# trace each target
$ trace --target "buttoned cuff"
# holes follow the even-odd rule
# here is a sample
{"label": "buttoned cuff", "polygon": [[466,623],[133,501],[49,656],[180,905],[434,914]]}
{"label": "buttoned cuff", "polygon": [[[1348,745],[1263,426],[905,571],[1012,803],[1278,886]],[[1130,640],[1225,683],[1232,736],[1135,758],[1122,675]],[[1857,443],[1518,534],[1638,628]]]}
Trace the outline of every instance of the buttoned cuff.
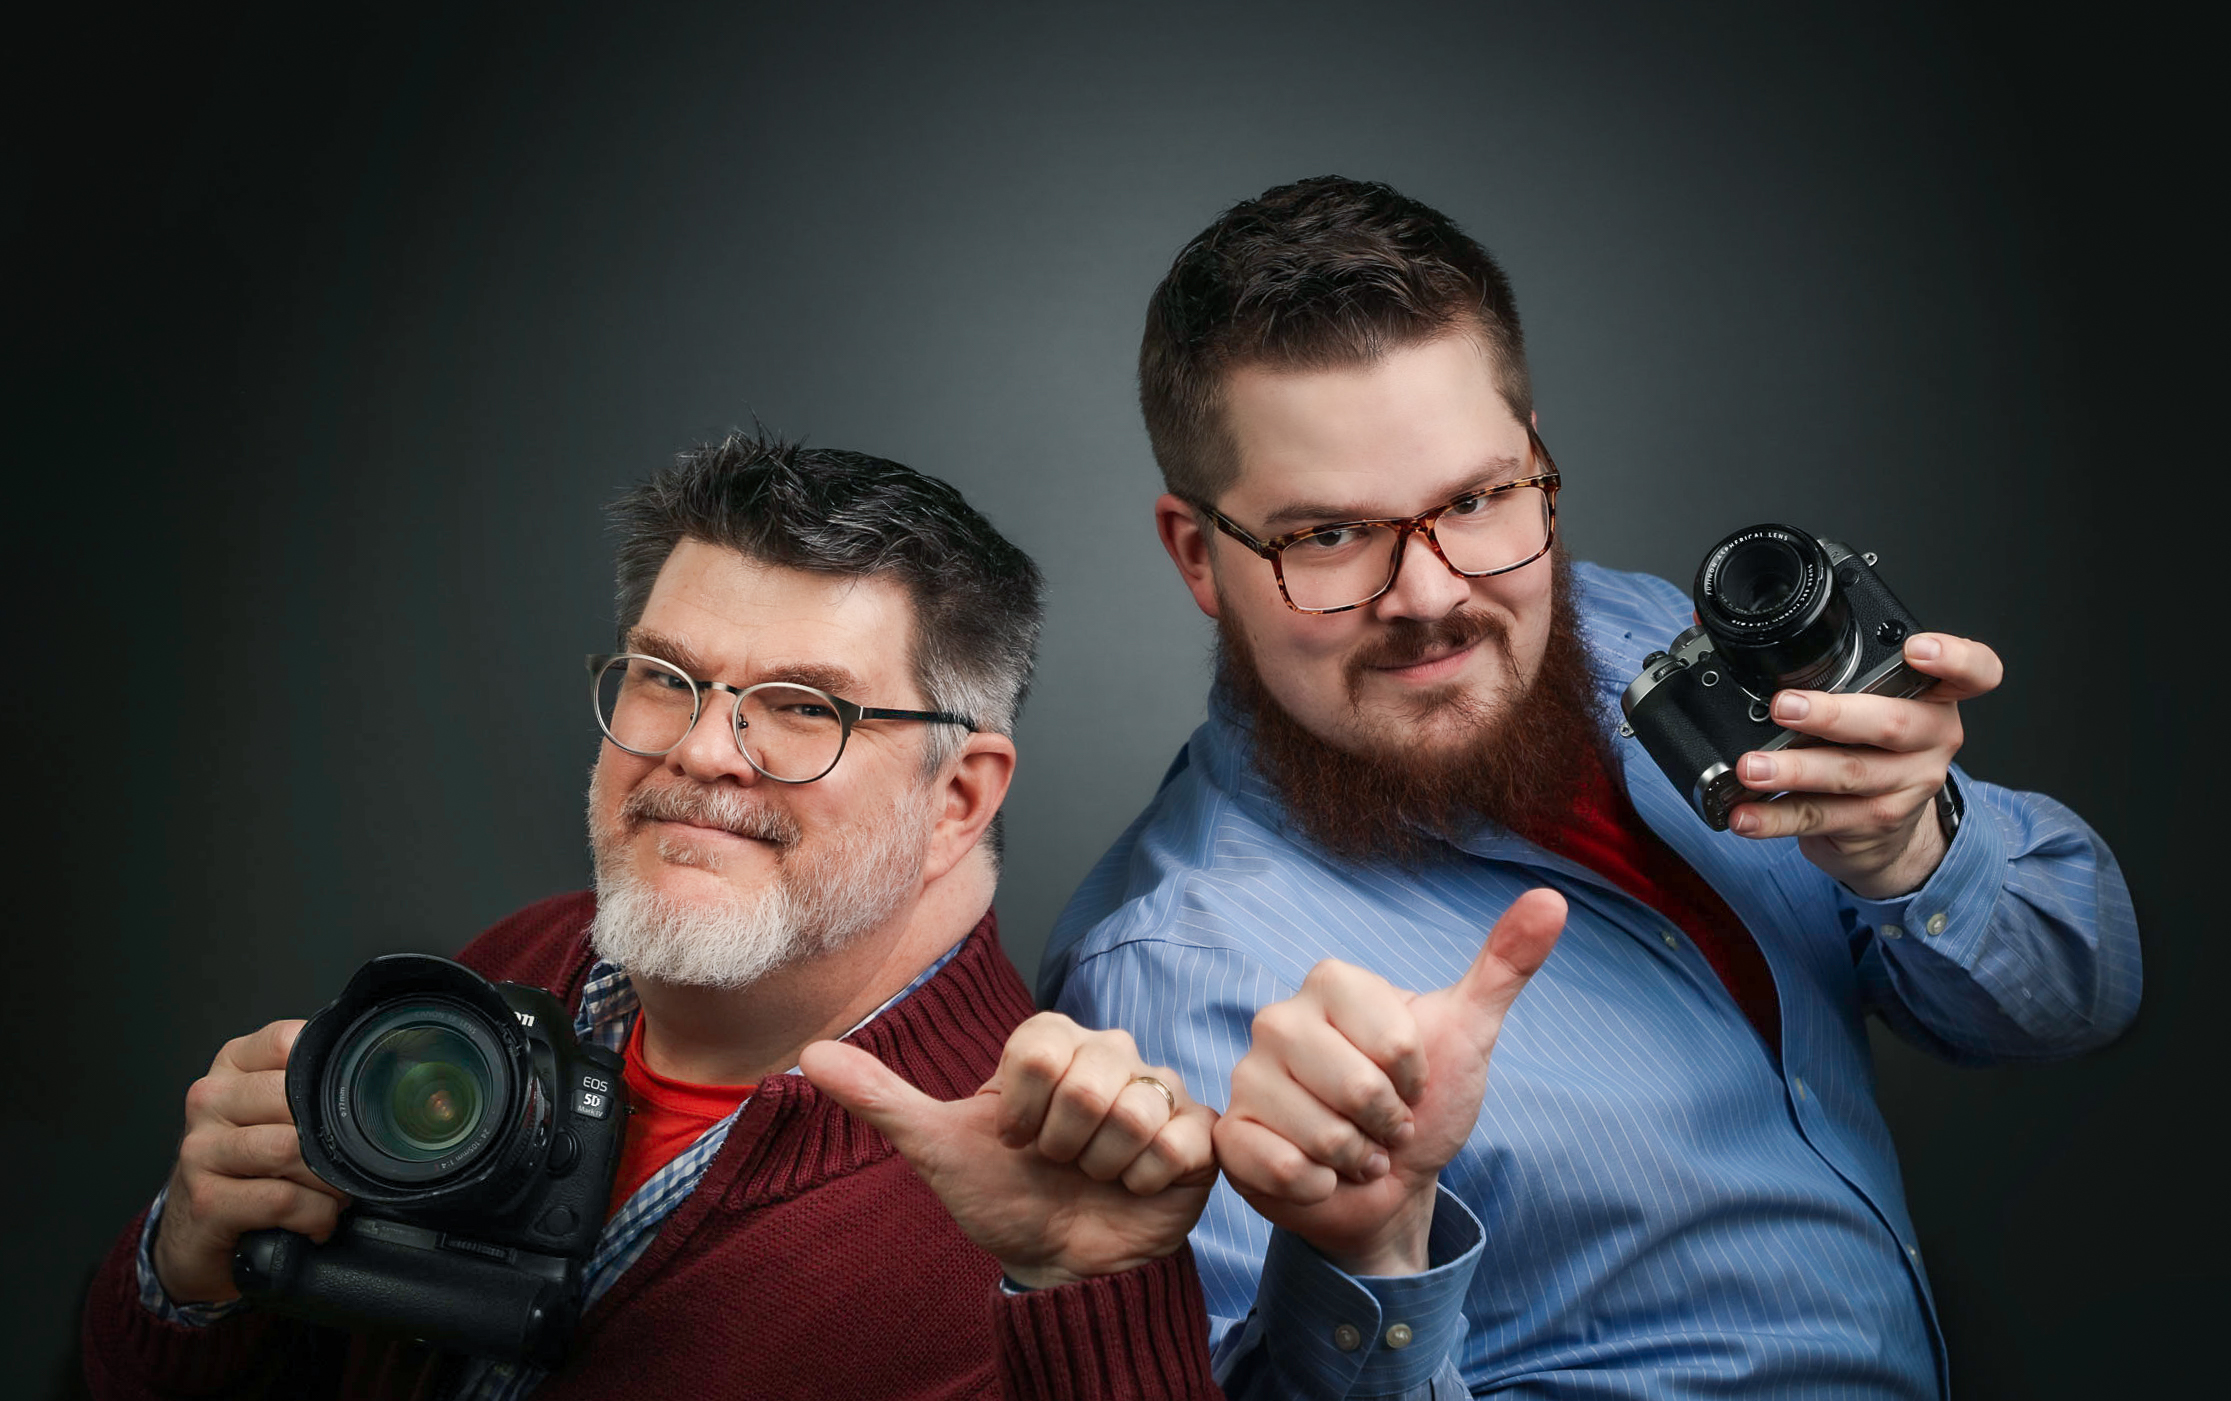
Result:
{"label": "buttoned cuff", "polygon": [[1393,1397],[1427,1388],[1453,1352],[1464,1328],[1461,1305],[1484,1249],[1484,1228],[1467,1206],[1445,1188],[1438,1188],[1428,1239],[1428,1269],[1416,1275],[1376,1277],[1348,1275],[1295,1234],[1274,1229],[1257,1295],[1267,1359],[1297,1395],[1333,1397]]}
{"label": "buttoned cuff", "polygon": [[192,1327],[202,1327],[237,1312],[246,1306],[246,1300],[238,1299],[215,1303],[176,1303],[167,1295],[155,1270],[152,1258],[152,1248],[167,1199],[167,1182],[152,1203],[145,1216],[139,1238],[135,1263],[138,1294],[142,1306],[160,1320]]}
{"label": "buttoned cuff", "polygon": [[1966,813],[1939,866],[1916,892],[1881,901],[1849,896],[1862,923],[1872,926],[1886,953],[1895,956],[1902,941],[1911,940],[1958,964],[1971,965],[1976,961],[2004,883],[2009,848],[2004,827],[1988,804],[1976,801],[1977,784],[1956,767],[1951,771],[1966,799]]}

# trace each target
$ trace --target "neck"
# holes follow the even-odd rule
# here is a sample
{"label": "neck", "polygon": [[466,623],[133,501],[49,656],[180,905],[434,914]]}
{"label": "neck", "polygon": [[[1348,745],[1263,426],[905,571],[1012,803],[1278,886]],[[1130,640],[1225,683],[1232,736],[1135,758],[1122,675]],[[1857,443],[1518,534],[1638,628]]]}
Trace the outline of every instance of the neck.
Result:
{"label": "neck", "polygon": [[744,988],[726,989],[637,980],[633,984],[642,1007],[644,1059],[651,1070],[674,1079],[707,1085],[747,1085],[795,1066],[804,1045],[840,1036],[906,986],[975,927],[991,904],[996,879],[988,855],[978,850],[922,889],[918,897],[887,922],[842,948],[769,973]]}

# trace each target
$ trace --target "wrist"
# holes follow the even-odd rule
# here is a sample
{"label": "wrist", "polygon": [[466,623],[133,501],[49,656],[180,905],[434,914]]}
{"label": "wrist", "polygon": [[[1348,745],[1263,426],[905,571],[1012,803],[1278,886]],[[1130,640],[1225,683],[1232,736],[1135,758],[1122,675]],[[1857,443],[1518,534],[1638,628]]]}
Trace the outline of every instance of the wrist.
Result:
{"label": "wrist", "polygon": [[1427,1180],[1426,1190],[1407,1199],[1369,1239],[1330,1248],[1318,1246],[1327,1259],[1344,1272],[1357,1277],[1395,1277],[1422,1273],[1430,1268],[1429,1240],[1438,1188],[1436,1178]]}

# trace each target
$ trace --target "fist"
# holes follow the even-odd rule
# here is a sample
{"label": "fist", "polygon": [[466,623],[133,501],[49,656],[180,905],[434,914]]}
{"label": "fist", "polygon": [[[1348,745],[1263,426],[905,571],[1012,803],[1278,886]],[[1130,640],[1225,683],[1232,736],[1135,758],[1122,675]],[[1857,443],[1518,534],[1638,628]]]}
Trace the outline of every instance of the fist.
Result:
{"label": "fist", "polygon": [[1376,974],[1333,960],[1317,965],[1294,998],[1263,1009],[1255,1021],[1252,1046],[1233,1072],[1231,1104],[1214,1131],[1218,1163],[1235,1188],[1266,1220],[1296,1233],[1350,1274],[1393,1275],[1423,1271],[1439,1172],[1468,1140],[1481,1108],[1490,1058],[1505,1014],[1561,934],[1567,906],[1557,892],[1538,888],[1522,895],[1501,918],[1464,976],[1448,988],[1421,994],[1401,990]]}
{"label": "fist", "polygon": [[1216,1176],[1211,1136],[1216,1113],[1192,1100],[1175,1072],[1144,1063],[1126,1033],[1089,1031],[1059,1014],[1041,1013],[1012,1033],[997,1073],[971,1098],[946,1103],[925,1095],[867,1053],[838,1042],[815,1042],[800,1055],[801,1071],[820,1089],[889,1138],[973,1242],[995,1257],[1010,1278],[1030,1287],[1047,1287],[1124,1271],[1176,1252],[1197,1220]]}

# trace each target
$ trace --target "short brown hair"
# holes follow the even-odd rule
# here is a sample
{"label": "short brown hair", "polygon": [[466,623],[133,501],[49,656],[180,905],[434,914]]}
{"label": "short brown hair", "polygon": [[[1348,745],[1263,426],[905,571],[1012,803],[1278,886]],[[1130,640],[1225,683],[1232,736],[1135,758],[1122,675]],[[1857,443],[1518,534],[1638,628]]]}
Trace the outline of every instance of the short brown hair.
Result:
{"label": "short brown hair", "polygon": [[1196,502],[1213,503],[1238,475],[1237,451],[1221,421],[1223,383],[1231,370],[1248,365],[1310,370],[1372,362],[1388,352],[1460,329],[1475,335],[1492,361],[1502,398],[1522,424],[1531,418],[1531,397],[1520,322],[1508,279],[1493,257],[1444,215],[1380,183],[1324,176],[1274,188],[1233,206],[1183,248],[1150,301],[1140,356],[1140,400],[1152,448],[1170,492]]}

